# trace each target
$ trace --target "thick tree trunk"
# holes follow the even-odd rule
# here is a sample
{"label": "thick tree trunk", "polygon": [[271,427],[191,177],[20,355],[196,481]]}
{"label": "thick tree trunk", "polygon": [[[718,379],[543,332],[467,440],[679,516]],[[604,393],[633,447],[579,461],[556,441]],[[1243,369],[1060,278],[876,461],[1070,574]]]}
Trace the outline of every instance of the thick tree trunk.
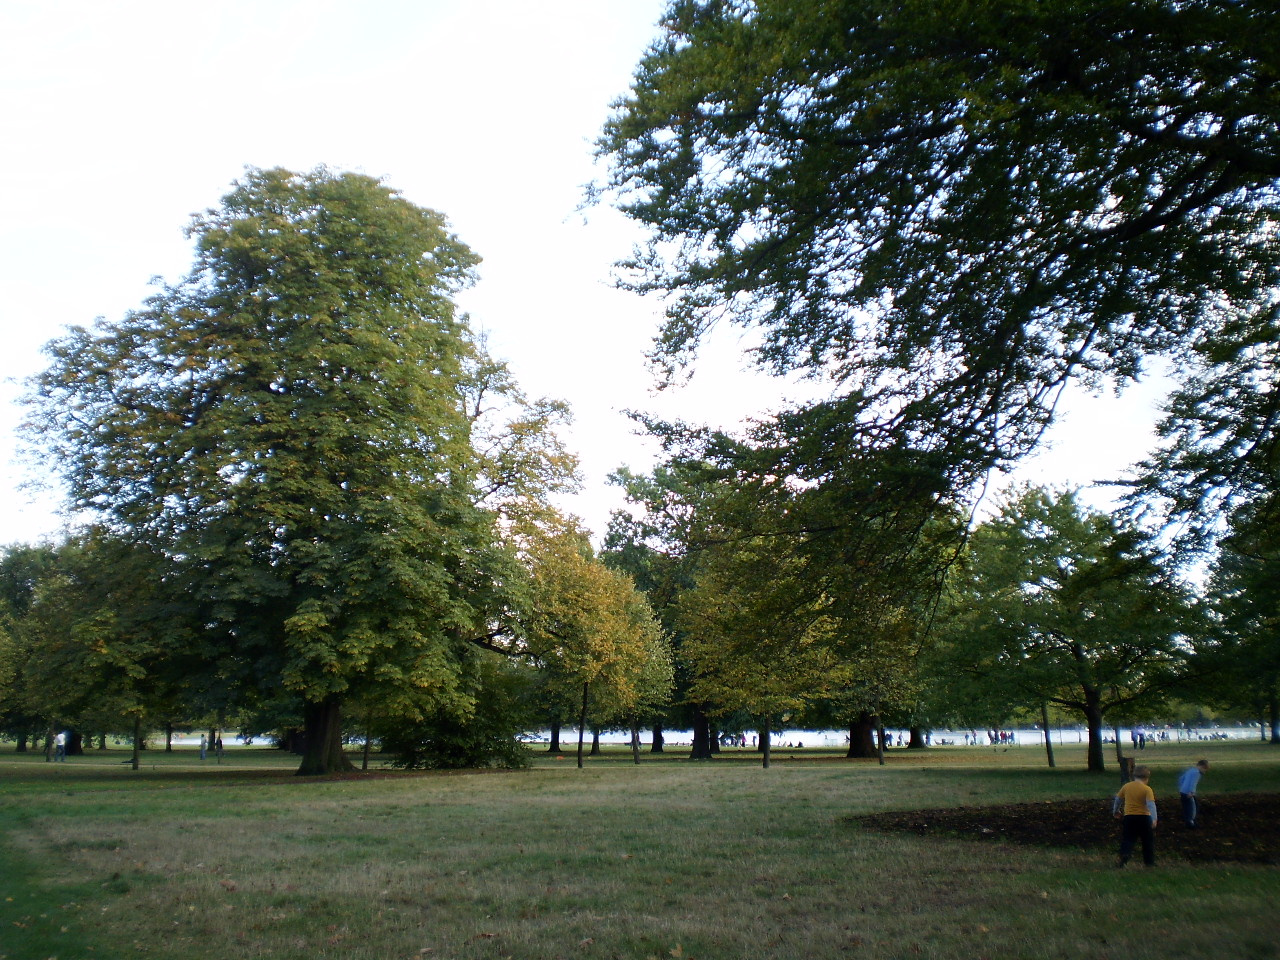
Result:
{"label": "thick tree trunk", "polygon": [[661,723],[654,723],[652,729],[652,736],[651,753],[664,753],[664,730]]}
{"label": "thick tree trunk", "polygon": [[[1092,772],[1103,772],[1105,768],[1103,736],[1103,716],[1100,703],[1100,696],[1097,692],[1087,690],[1084,711],[1088,733],[1087,756],[1087,769]],[[1117,729],[1117,757],[1120,757],[1120,739]]]}
{"label": "thick tree trunk", "polygon": [[885,763],[886,736],[885,729],[878,715],[876,715],[873,722],[878,732],[878,736],[876,741],[877,749],[877,758],[879,765],[883,766]]}
{"label": "thick tree trunk", "polygon": [[759,732],[760,746],[762,753],[762,767],[766,769],[770,767],[771,749],[771,734],[770,727],[767,721],[761,725]]}
{"label": "thick tree trunk", "polygon": [[1042,703],[1041,708],[1042,727],[1046,749],[1048,766],[1054,769],[1056,765],[1051,738],[1051,734],[1047,709],[1047,704]]}
{"label": "thick tree trunk", "polygon": [[709,718],[701,707],[695,707],[693,711],[693,738],[691,748],[690,759],[709,759],[713,757],[710,741],[711,733]]}
{"label": "thick tree trunk", "polygon": [[341,699],[332,695],[321,702],[312,702],[304,704],[304,732],[305,746],[302,761],[296,775],[307,776],[354,771],[354,766],[344,752],[341,737]]}
{"label": "thick tree trunk", "polygon": [[166,742],[165,749],[166,753],[173,753],[173,742],[174,727],[171,721],[166,721],[165,728],[165,738]]}
{"label": "thick tree trunk", "polygon": [[876,724],[876,718],[871,713],[864,711],[849,725],[849,747],[846,756],[850,758],[871,758],[876,756],[876,750],[873,736]]}
{"label": "thick tree trunk", "polygon": [[634,764],[640,765],[640,728],[638,723],[633,722],[631,726],[631,747]]}
{"label": "thick tree trunk", "polygon": [[924,749],[928,746],[925,731],[922,727],[913,726],[909,728],[909,736],[908,749]]}
{"label": "thick tree trunk", "polygon": [[557,753],[561,751],[560,734],[561,736],[561,722],[557,719],[552,719],[550,726],[550,731],[548,753]]}
{"label": "thick tree trunk", "polygon": [[593,729],[592,734],[592,741],[589,756],[599,756],[601,752],[600,739],[600,731]]}
{"label": "thick tree trunk", "polygon": [[[1105,768],[1105,755],[1103,739],[1102,715],[1100,710],[1095,707],[1086,706],[1085,713],[1086,725],[1088,733],[1087,752],[1087,770],[1094,772],[1103,772]],[[1116,750],[1118,759],[1122,756],[1119,733],[1116,728]]]}

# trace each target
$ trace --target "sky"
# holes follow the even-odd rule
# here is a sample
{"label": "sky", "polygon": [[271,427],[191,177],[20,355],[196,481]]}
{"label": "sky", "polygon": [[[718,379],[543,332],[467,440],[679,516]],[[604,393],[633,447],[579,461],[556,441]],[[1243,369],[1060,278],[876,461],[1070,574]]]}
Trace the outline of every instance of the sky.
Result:
{"label": "sky", "polygon": [[[458,236],[483,258],[477,284],[458,299],[528,395],[565,399],[576,417],[566,440],[582,462],[583,491],[565,503],[599,537],[622,497],[606,478],[620,466],[651,469],[659,450],[625,415],[633,408],[729,429],[805,391],[749,371],[739,334],[720,330],[705,348],[688,384],[659,392],[645,357],[661,316],[661,303],[616,289],[613,266],[641,238],[637,228],[609,207],[582,208],[585,185],[604,175],[593,159],[593,142],[656,32],[665,0],[383,0],[358,4],[325,0],[221,0],[211,3],[0,0],[0,183],[0,473],[0,545],[57,537],[59,492],[37,463],[22,463],[16,438],[23,381],[46,366],[41,347],[71,325],[121,317],[151,293],[153,277],[176,282],[191,269],[193,248],[183,232],[192,214],[217,205],[246,167],[351,170],[378,177],[412,202],[443,212]],[[1114,477],[1148,449],[1161,384],[1096,399],[1073,392],[1044,453],[1019,471],[1020,479],[1078,487]],[[1091,496],[1102,507],[1110,500],[1104,488]]]}

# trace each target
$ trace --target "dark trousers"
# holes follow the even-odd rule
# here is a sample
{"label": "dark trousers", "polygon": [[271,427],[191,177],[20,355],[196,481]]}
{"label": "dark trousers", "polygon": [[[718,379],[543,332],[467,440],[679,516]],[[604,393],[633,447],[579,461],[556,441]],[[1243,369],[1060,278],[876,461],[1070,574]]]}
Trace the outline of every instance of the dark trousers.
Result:
{"label": "dark trousers", "polygon": [[1187,826],[1192,827],[1196,826],[1196,821],[1198,813],[1198,808],[1195,794],[1188,794],[1182,793],[1180,797],[1182,817]]}
{"label": "dark trousers", "polygon": [[1144,865],[1154,866],[1154,831],[1151,817],[1147,815],[1124,815],[1121,825],[1122,832],[1120,852],[1120,863],[1125,865],[1131,856],[1136,842],[1141,841]]}

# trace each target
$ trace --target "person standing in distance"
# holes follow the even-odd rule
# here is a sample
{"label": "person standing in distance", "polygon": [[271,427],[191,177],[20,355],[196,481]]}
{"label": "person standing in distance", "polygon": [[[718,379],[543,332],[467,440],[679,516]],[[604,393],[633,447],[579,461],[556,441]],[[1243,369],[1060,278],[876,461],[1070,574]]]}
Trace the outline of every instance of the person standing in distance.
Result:
{"label": "person standing in distance", "polygon": [[1201,759],[1181,773],[1178,780],[1178,789],[1183,820],[1188,828],[1197,828],[1198,807],[1196,792],[1200,778],[1209,766],[1207,759]]}
{"label": "person standing in distance", "polygon": [[1124,785],[1116,795],[1113,804],[1113,815],[1121,821],[1121,842],[1118,866],[1123,867],[1127,864],[1136,842],[1141,841],[1144,866],[1154,866],[1154,830],[1159,820],[1154,793],[1149,785],[1150,767],[1138,765],[1134,770],[1134,779]]}

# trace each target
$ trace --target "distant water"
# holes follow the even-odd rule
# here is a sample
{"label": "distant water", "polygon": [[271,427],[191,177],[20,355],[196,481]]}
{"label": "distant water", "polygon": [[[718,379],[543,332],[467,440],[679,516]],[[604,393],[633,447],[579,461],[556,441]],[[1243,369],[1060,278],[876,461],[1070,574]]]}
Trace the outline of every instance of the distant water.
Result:
{"label": "distant water", "polygon": [[[1260,736],[1258,727],[1214,727],[1178,728],[1146,728],[1147,744],[1153,746],[1162,742],[1256,739]],[[847,747],[848,731],[834,730],[813,731],[789,729],[772,734],[772,745],[776,748],[797,747]],[[988,747],[992,745],[987,731],[937,730],[930,732],[930,745],[965,746],[968,733],[970,746]],[[1040,729],[1007,729],[1003,745],[1042,746],[1045,740]],[[1053,744],[1083,744],[1087,742],[1087,729],[1083,727],[1054,727],[1049,738]],[[689,730],[665,730],[664,741],[665,746],[689,746],[693,737]],[[886,729],[892,746],[906,746],[910,735],[908,729]],[[619,731],[601,733],[601,742],[605,744],[628,744],[629,734]],[[560,738],[561,746],[568,749],[577,743],[577,728],[562,728]],[[1121,743],[1127,748],[1133,746],[1133,729],[1125,727],[1120,730]],[[532,742],[549,743],[550,730],[541,730],[528,735]],[[641,729],[641,747],[651,746],[652,730]],[[756,746],[757,732],[745,731],[747,748]],[[1103,734],[1109,738],[1114,734],[1109,727]]]}
{"label": "distant water", "polygon": [[[1148,744],[1154,746],[1161,742],[1158,738],[1165,735],[1170,743],[1219,739],[1239,740],[1260,738],[1259,727],[1206,727],[1183,730],[1175,728],[1147,728]],[[847,730],[824,730],[816,731],[789,729],[774,733],[772,743],[775,748],[845,748],[848,743]],[[968,746],[991,747],[986,731],[941,730],[930,732],[930,744],[936,746],[966,746],[966,734],[972,734]],[[1051,743],[1070,745],[1087,743],[1087,730],[1082,727],[1054,727],[1051,732]],[[1019,729],[1006,730],[1012,741],[1005,740],[1004,745],[1043,746],[1043,737],[1040,729]],[[688,747],[692,739],[692,732],[687,730],[666,730],[663,743],[669,747]],[[198,734],[174,734],[173,745],[179,748],[199,748]],[[615,745],[629,744],[629,735],[621,731],[612,731],[601,734],[601,743]],[[577,746],[577,728],[561,728],[561,746],[567,751]],[[887,730],[892,747],[909,743],[909,730],[893,728]],[[534,743],[549,743],[549,729],[529,733],[526,739]],[[234,733],[224,734],[224,743],[227,749],[244,745]],[[1125,727],[1120,732],[1122,743],[1127,749],[1133,746],[1131,728]],[[747,750],[755,747],[758,732],[745,730]],[[651,746],[652,730],[641,729],[642,749]],[[252,746],[268,746],[271,742],[265,738],[257,738]],[[150,741],[163,744],[163,737],[153,736]],[[1104,736],[1111,737],[1114,731],[1107,729]]]}

